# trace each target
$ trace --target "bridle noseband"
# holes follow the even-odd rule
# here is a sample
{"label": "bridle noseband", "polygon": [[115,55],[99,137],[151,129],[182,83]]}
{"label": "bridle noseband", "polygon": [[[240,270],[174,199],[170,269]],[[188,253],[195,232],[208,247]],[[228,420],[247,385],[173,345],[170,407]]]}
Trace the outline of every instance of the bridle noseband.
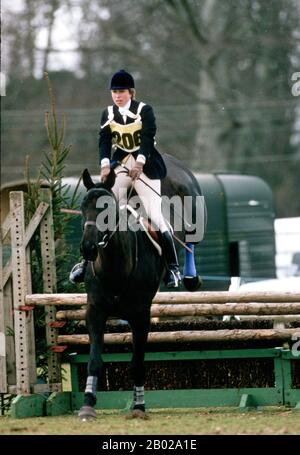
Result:
{"label": "bridle noseband", "polygon": [[[103,238],[101,242],[97,242],[97,245],[103,248],[105,248],[107,245],[109,241],[113,234],[114,234],[115,230],[111,232],[111,235],[108,235],[106,232],[103,236]],[[86,221],[84,224],[84,228],[85,230],[86,226],[97,226],[97,225],[96,221]]]}

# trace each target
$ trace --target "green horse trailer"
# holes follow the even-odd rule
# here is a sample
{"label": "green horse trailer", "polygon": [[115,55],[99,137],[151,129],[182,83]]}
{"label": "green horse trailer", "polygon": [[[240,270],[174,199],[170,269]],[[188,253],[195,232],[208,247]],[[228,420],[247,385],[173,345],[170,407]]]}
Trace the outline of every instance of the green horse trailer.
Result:
{"label": "green horse trailer", "polygon": [[265,181],[257,176],[219,173],[217,174],[200,174],[196,176],[205,198],[207,209],[207,227],[204,239],[196,248],[196,260],[197,270],[203,280],[202,290],[227,290],[232,276],[240,277],[245,281],[276,277],[275,255],[274,208],[272,191]]}

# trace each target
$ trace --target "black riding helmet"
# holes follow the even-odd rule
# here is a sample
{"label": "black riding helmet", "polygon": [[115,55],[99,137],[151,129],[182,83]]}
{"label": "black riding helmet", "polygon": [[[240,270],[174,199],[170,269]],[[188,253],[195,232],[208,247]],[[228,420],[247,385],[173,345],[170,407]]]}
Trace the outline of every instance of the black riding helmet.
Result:
{"label": "black riding helmet", "polygon": [[121,69],[112,76],[110,86],[110,90],[115,90],[130,89],[135,87],[134,80],[131,74],[122,69]]}

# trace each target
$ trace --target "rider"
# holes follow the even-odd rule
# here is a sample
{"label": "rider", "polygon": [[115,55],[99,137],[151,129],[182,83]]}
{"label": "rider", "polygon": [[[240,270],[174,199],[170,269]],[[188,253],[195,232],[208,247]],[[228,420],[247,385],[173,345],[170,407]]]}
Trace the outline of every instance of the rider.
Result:
{"label": "rider", "polygon": [[[133,184],[136,192],[142,200],[146,212],[159,229],[162,235],[163,245],[163,251],[166,263],[166,272],[164,280],[167,287],[178,287],[181,279],[176,251],[171,233],[162,215],[161,206],[161,180],[166,174],[166,168],[162,157],[155,147],[154,137],[156,132],[155,118],[152,107],[144,103],[135,100],[135,86],[133,76],[124,70],[120,70],[112,76],[110,86],[111,94],[114,105],[108,107],[103,111],[99,135],[100,173],[101,181],[105,182],[112,168],[115,167],[116,179],[112,189],[118,200],[125,198],[129,187]],[[79,282],[83,281],[85,270],[87,262],[83,261],[72,268],[70,275],[71,282]],[[111,160],[112,146],[114,152]]]}

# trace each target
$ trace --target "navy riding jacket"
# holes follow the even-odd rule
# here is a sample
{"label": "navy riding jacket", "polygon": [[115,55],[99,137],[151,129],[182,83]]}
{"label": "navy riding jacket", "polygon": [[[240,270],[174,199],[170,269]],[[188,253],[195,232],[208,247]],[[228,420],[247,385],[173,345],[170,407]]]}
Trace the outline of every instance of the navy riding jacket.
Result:
{"label": "navy riding jacket", "polygon": [[[134,158],[141,154],[145,157],[146,161],[144,165],[143,171],[148,178],[153,179],[163,179],[166,175],[166,167],[162,157],[155,147],[155,141],[156,125],[154,113],[151,106],[145,104],[140,111],[140,115],[142,124],[139,136],[139,149],[131,152]],[[102,159],[107,158],[111,160],[115,163],[122,161],[130,152],[124,150],[116,145],[112,158],[113,133],[110,125],[108,122],[109,116],[108,107],[102,112],[101,125],[99,136],[99,154],[100,164]],[[113,120],[119,124],[123,125],[133,123],[135,120],[127,116],[125,124],[123,117],[120,113],[118,108],[115,104],[113,107]],[[139,102],[135,100],[131,100],[130,108],[129,109],[133,114],[137,114]]]}

